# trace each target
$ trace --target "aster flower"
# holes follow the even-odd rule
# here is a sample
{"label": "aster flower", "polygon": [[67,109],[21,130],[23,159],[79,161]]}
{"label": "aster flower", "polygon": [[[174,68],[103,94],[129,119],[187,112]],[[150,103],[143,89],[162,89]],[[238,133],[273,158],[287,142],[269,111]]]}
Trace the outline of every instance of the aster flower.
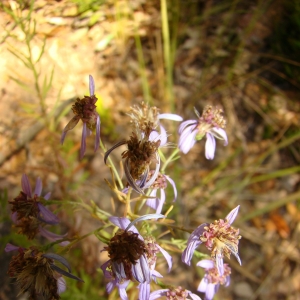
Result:
{"label": "aster flower", "polygon": [[[154,270],[156,259],[156,254],[159,250],[164,255],[167,260],[170,269],[172,265],[172,258],[168,253],[150,239],[144,239],[133,224],[147,219],[160,218],[165,216],[158,214],[150,214],[139,218],[130,223],[130,221],[126,218],[110,217],[110,221],[120,229],[110,241],[107,247],[105,247],[103,251],[107,251],[110,259],[101,266],[105,277],[110,280],[106,287],[107,292],[110,293],[116,286],[122,299],[127,299],[126,288],[130,281],[138,281],[141,285],[140,294],[147,293],[148,289],[150,294],[150,286],[148,287],[150,280],[161,276],[158,272]],[[142,298],[140,299],[149,299],[147,298]]]}
{"label": "aster flower", "polygon": [[197,300],[201,300],[201,298],[197,295],[188,290],[184,289],[180,286],[176,287],[178,288],[163,289],[155,291],[150,294],[150,296],[149,300],[153,300],[157,299],[161,297],[166,297],[167,300],[171,300],[178,299],[183,300],[188,299]]}
{"label": "aster flower", "polygon": [[54,214],[47,208],[42,204],[50,198],[51,193],[47,193],[44,197],[41,197],[42,189],[42,182],[40,178],[37,178],[36,185],[34,192],[32,192],[31,186],[28,178],[26,174],[23,174],[21,182],[22,190],[18,196],[9,202],[12,206],[12,219],[18,229],[18,233],[26,235],[29,239],[33,239],[36,235],[38,233],[52,241],[55,241],[63,238],[65,236],[57,235],[46,230],[43,226],[47,224],[53,225],[59,223],[58,217]]}
{"label": "aster flower", "polygon": [[[168,182],[172,185],[174,193],[174,197],[173,201],[175,201],[177,197],[177,191],[175,183],[169,176],[159,173],[153,184],[151,186],[147,187],[152,190],[149,195],[149,197],[146,202],[146,206],[147,205],[152,208],[155,209],[157,214],[161,213],[163,205],[165,201],[166,197],[165,190],[167,187],[167,182]],[[157,195],[158,189],[160,192],[160,196],[158,199]],[[150,171],[149,176],[151,179],[151,173]]]}
{"label": "aster flower", "polygon": [[228,259],[232,253],[236,258],[241,265],[241,261],[238,252],[238,244],[241,237],[239,234],[239,230],[232,227],[231,225],[235,219],[238,213],[239,205],[226,216],[225,220],[221,219],[217,220],[210,224],[206,223],[202,224],[193,231],[187,242],[187,246],[182,255],[182,261],[188,265],[190,265],[193,254],[195,250],[200,244],[204,243],[207,248],[211,251],[211,258],[215,261],[219,274],[224,275],[223,259],[225,255]]}
{"label": "aster flower", "polygon": [[181,151],[185,154],[189,152],[194,145],[196,141],[200,140],[206,135],[205,151],[205,155],[207,159],[213,160],[216,146],[216,142],[215,138],[222,140],[224,140],[224,145],[225,147],[228,143],[227,135],[224,129],[226,125],[226,121],[222,115],[222,109],[216,109],[211,106],[206,106],[203,111],[202,115],[201,117],[199,113],[195,108],[195,112],[199,120],[188,120],[181,123],[178,130],[180,135],[179,142],[179,147]]}
{"label": "aster flower", "polygon": [[[69,263],[62,257],[56,254],[50,253],[45,254],[34,247],[27,249],[15,246],[11,244],[7,244],[5,248],[5,252],[18,251],[17,255],[12,257],[12,259],[9,265],[8,273],[11,278],[16,278],[16,282],[22,293],[28,292],[31,300],[37,300],[42,298],[55,300],[60,298],[59,294],[65,290],[66,286],[65,279],[61,276],[63,275],[76,280],[83,281],[71,273],[71,269]],[[57,261],[67,268],[68,271],[63,270],[54,263]]]}
{"label": "aster flower", "polygon": [[197,289],[199,291],[205,293],[205,300],[212,300],[215,294],[218,290],[220,286],[220,285],[224,285],[225,287],[229,286],[230,282],[230,278],[231,270],[228,264],[224,264],[224,274],[220,275],[217,268],[216,269],[215,262],[212,260],[204,259],[197,263],[197,266],[199,266],[205,269],[205,273],[204,277],[201,281]]}
{"label": "aster flower", "polygon": [[72,107],[73,112],[75,115],[71,120],[66,126],[63,131],[61,138],[61,144],[63,144],[66,135],[68,131],[73,129],[78,123],[81,118],[83,125],[82,136],[81,140],[80,159],[82,159],[84,155],[86,148],[86,137],[90,135],[95,128],[96,130],[96,135],[95,139],[94,152],[99,148],[100,138],[100,118],[96,110],[96,103],[98,99],[95,95],[95,86],[93,77],[89,74],[89,86],[90,96],[85,96],[82,99],[78,98],[75,103]]}

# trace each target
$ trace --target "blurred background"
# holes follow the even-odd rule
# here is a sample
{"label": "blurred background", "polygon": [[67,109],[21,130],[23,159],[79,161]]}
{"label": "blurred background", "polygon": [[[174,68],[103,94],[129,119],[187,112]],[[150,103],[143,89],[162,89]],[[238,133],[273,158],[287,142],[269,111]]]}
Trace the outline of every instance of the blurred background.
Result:
{"label": "blurred background", "polygon": [[[231,285],[227,288],[222,287],[214,299],[230,300],[281,299],[300,300],[300,190],[300,129],[300,39],[300,2],[296,0],[160,0],[56,0],[2,0],[0,6],[0,67],[0,169],[0,300],[27,299],[18,295],[14,284],[6,274],[11,255],[3,252],[6,242],[29,247],[28,241],[12,230],[8,200],[16,197],[21,189],[20,183],[22,174],[26,173],[33,183],[38,176],[42,178],[45,191],[52,191],[52,199],[63,200],[71,204],[63,207],[53,205],[62,221],[61,233],[68,232],[70,236],[81,236],[99,227],[99,220],[90,217],[95,211],[72,205],[72,201],[90,204],[91,198],[100,208],[119,215],[118,209],[112,206],[113,196],[103,179],[111,176],[103,161],[103,151],[93,152],[93,138],[88,138],[87,153],[82,161],[78,160],[80,144],[81,125],[69,132],[62,148],[59,142],[62,130],[72,117],[71,106],[76,98],[88,94],[88,74],[95,78],[98,111],[101,117],[101,137],[107,148],[131,133],[126,114],[130,106],[145,101],[160,108],[161,112],[179,113],[184,119],[194,119],[194,106],[200,111],[208,104],[223,108],[227,123],[228,147],[218,142],[215,160],[205,160],[203,141],[198,142],[186,156],[182,154],[180,160],[166,171],[176,181],[179,194],[176,204],[170,215],[179,224],[192,229],[202,223],[225,217],[235,205],[241,205],[240,212],[233,226],[240,228],[242,237],[239,248],[242,267],[232,258],[229,263],[232,269]],[[61,295],[62,299],[108,299],[102,274],[97,269],[104,261],[103,246],[96,237],[90,237],[75,245],[71,252],[65,254],[72,264],[74,273],[84,279],[85,285],[67,279],[69,289]],[[175,267],[165,280],[171,284],[180,284],[195,292],[202,275],[200,268],[188,268],[181,263],[179,255],[174,258]],[[177,124],[168,124],[168,131],[176,134],[172,141],[176,142]],[[188,238],[181,231],[175,231],[177,238]],[[173,196],[171,189],[167,200],[170,204]],[[122,153],[122,148],[112,156]],[[132,292],[131,299],[138,297]]]}

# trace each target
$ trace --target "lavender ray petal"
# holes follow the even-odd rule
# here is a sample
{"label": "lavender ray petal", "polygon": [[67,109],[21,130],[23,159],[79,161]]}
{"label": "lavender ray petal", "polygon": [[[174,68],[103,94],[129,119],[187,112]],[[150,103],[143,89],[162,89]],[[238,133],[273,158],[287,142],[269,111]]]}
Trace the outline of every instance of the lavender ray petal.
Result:
{"label": "lavender ray petal", "polygon": [[230,211],[228,215],[227,214],[226,219],[230,225],[231,224],[234,222],[234,221],[238,213],[240,206],[239,204],[238,206],[234,208],[234,209]]}
{"label": "lavender ray petal", "polygon": [[179,115],[170,113],[163,113],[165,114],[160,114],[158,115],[158,119],[166,119],[180,122],[184,119]]}
{"label": "lavender ray petal", "polygon": [[127,231],[136,223],[140,221],[142,221],[152,219],[165,218],[165,216],[161,214],[147,214],[145,215],[140,217],[131,222],[126,228],[125,230]]}
{"label": "lavender ray petal", "polygon": [[216,292],[215,288],[215,284],[208,284],[205,295],[207,300],[212,300]]}
{"label": "lavender ray petal", "polygon": [[150,284],[148,282],[144,282],[144,283],[139,284],[138,289],[139,287],[139,300],[149,300],[150,294]]}
{"label": "lavender ray petal", "polygon": [[222,254],[218,253],[217,252],[216,259],[216,267],[220,276],[222,276],[224,273],[224,265],[223,258]]}
{"label": "lavender ray petal", "polygon": [[65,138],[67,134],[67,131],[63,132],[61,136],[60,143],[63,145]]}
{"label": "lavender ray petal", "polygon": [[65,137],[64,133],[66,134],[68,131],[73,129],[78,123],[80,119],[80,117],[76,115],[75,115],[68,123],[63,130],[63,133],[61,139],[61,143],[63,143]]}
{"label": "lavender ray petal", "polygon": [[224,140],[224,146],[227,146],[228,144],[228,138],[225,130],[221,128],[214,127],[213,129],[212,127],[211,133],[218,139]]}
{"label": "lavender ray petal", "polygon": [[206,277],[206,275],[200,282],[198,286],[197,291],[205,293],[207,289],[208,285],[208,281]]}
{"label": "lavender ray petal", "polygon": [[22,177],[21,184],[23,192],[29,197],[32,198],[32,192],[28,176],[25,174],[23,174]]}
{"label": "lavender ray petal", "polygon": [[174,193],[174,197],[173,202],[175,202],[177,198],[177,193],[178,195],[176,185],[175,183],[169,176],[165,175],[166,178],[172,186],[173,188]]}
{"label": "lavender ray petal", "polygon": [[107,270],[107,268],[110,264],[111,260],[108,260],[108,261],[101,265],[100,268],[102,269],[104,276],[106,279],[110,279],[112,278],[111,273],[111,272]]}
{"label": "lavender ray petal", "polygon": [[198,121],[197,123],[197,120],[189,120],[182,122],[179,127],[178,129],[178,133],[181,134],[184,129],[189,126],[189,130],[191,131],[195,129],[196,128],[194,128],[190,125],[197,125]]}
{"label": "lavender ray petal", "polygon": [[86,150],[86,144],[87,130],[87,126],[85,122],[83,122],[82,136],[81,141],[80,155],[80,159],[82,159]]}
{"label": "lavender ray petal", "polygon": [[11,220],[16,224],[18,221],[18,213],[17,212],[13,212],[11,215]]}
{"label": "lavender ray petal", "polygon": [[202,300],[199,296],[189,291],[188,292],[188,293],[192,300]]}
{"label": "lavender ray petal", "polygon": [[58,217],[49,210],[43,205],[40,203],[38,203],[39,213],[38,219],[39,219],[44,222],[48,224],[52,224],[52,225],[60,223]]}
{"label": "lavender ray petal", "polygon": [[146,282],[150,283],[151,278],[150,277],[150,271],[147,260],[143,254],[136,263],[135,265],[132,265],[132,272],[134,277],[137,281],[141,283]]}
{"label": "lavender ray petal", "polygon": [[156,197],[157,191],[157,189],[153,189],[149,195],[149,197],[146,201],[146,205],[155,210],[156,210],[159,204],[159,200],[158,198],[154,198],[152,197]]}
{"label": "lavender ray petal", "polygon": [[160,214],[162,210],[164,202],[165,202],[165,193],[164,189],[160,189],[161,196],[160,197],[159,202],[158,200],[158,205],[156,210],[156,214]]}
{"label": "lavender ray petal", "polygon": [[42,191],[42,182],[40,178],[38,176],[36,183],[34,194],[35,195],[40,196]]}
{"label": "lavender ray petal", "polygon": [[13,245],[9,243],[7,243],[4,250],[6,251],[4,252],[9,252],[18,250],[20,247]]}
{"label": "lavender ray petal", "polygon": [[179,139],[179,149],[185,154],[187,154],[194,145],[196,143],[196,139],[195,138],[197,134],[197,130],[189,131],[188,129],[187,131],[183,131],[183,132]]}
{"label": "lavender ray petal", "polygon": [[97,115],[96,128],[95,144],[94,149],[95,153],[98,150],[100,142],[100,119],[99,115]]}
{"label": "lavender ray petal", "polygon": [[60,294],[64,292],[65,292],[66,288],[66,282],[64,278],[63,277],[59,277],[57,280],[57,290],[58,294]]}
{"label": "lavender ray petal", "polygon": [[117,280],[114,280],[112,281],[108,283],[107,282],[106,289],[106,290],[109,295],[116,286],[116,284]]}
{"label": "lavender ray petal", "polygon": [[155,291],[150,294],[149,300],[153,300],[157,299],[166,295],[166,293],[170,290],[168,289],[163,289]]}
{"label": "lavender ray petal", "polygon": [[43,197],[45,200],[49,200],[51,196],[51,192],[49,192]]}
{"label": "lavender ray petal", "polygon": [[129,299],[127,295],[126,289],[130,281],[126,281],[120,284],[118,284],[119,295],[120,295],[121,300],[127,300]]}
{"label": "lavender ray petal", "polygon": [[199,226],[193,231],[188,240],[186,249],[184,251],[182,254],[182,261],[188,265],[190,265],[191,260],[194,252],[195,250],[202,242],[199,238],[203,233],[205,230],[204,228],[209,224],[205,223]]}
{"label": "lavender ray petal", "polygon": [[208,133],[206,133],[205,153],[205,155],[208,160],[212,160],[214,157],[215,150],[216,146],[216,142],[214,136],[212,134]]}
{"label": "lavender ray petal", "polygon": [[54,242],[55,241],[63,239],[65,236],[66,238],[67,233],[63,235],[59,235],[51,232],[47,230],[40,226],[39,229],[40,234],[49,240]]}
{"label": "lavender ray petal", "polygon": [[93,96],[95,93],[95,85],[93,77],[90,75],[89,76],[89,88],[90,96]]}
{"label": "lavender ray petal", "polygon": [[166,260],[168,265],[168,272],[170,272],[172,267],[173,259],[171,255],[165,250],[157,244],[156,246],[158,247],[161,253],[162,253]]}
{"label": "lavender ray petal", "polygon": [[213,261],[209,259],[204,259],[200,261],[196,264],[196,265],[205,269],[210,269],[214,268],[215,265]]}

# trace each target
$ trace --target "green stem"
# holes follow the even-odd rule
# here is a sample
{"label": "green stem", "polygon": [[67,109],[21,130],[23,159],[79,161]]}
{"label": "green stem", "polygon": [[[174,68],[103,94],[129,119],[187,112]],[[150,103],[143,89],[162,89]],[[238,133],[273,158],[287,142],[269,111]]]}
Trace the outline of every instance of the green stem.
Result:
{"label": "green stem", "polygon": [[174,157],[179,153],[179,148],[176,148],[173,152],[168,158],[163,165],[161,169],[161,173],[164,173],[166,168],[170,162],[172,162]]}

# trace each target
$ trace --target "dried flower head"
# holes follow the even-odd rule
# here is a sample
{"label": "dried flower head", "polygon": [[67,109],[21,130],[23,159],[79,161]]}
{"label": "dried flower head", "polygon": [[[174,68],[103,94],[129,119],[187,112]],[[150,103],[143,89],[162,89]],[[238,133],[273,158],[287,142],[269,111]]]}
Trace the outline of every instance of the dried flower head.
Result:
{"label": "dried flower head", "polygon": [[130,108],[130,112],[127,114],[131,117],[131,122],[135,128],[136,129],[140,132],[146,132],[150,127],[151,131],[156,130],[158,126],[159,127],[161,118],[162,119],[166,119],[176,121],[182,121],[182,117],[178,115],[174,114],[167,113],[165,114],[159,114],[159,109],[156,107],[151,107],[147,104],[143,102],[142,102],[140,106],[138,105],[134,105]]}
{"label": "dried flower head", "polygon": [[228,143],[227,135],[224,129],[226,125],[226,121],[222,115],[223,111],[220,109],[214,108],[211,106],[206,106],[203,111],[202,116],[195,108],[195,112],[199,120],[189,120],[185,121],[180,125],[179,130],[180,137],[179,140],[179,147],[182,152],[186,154],[194,146],[195,142],[200,140],[206,135],[205,154],[207,159],[213,159],[215,151],[216,146],[216,142],[215,138],[219,139],[224,140],[224,145],[225,147]]}
{"label": "dried flower head", "polygon": [[98,149],[100,141],[100,118],[96,110],[96,103],[98,99],[95,95],[95,86],[93,77],[89,74],[89,84],[90,96],[85,96],[82,99],[78,98],[71,108],[75,116],[71,120],[66,126],[63,131],[61,139],[61,143],[63,144],[66,135],[69,130],[71,130],[78,124],[79,120],[82,120],[83,124],[82,136],[81,143],[80,158],[83,158],[86,148],[86,137],[90,135],[92,131],[96,130],[96,134],[94,150],[95,151]]}
{"label": "dried flower head", "polygon": [[21,182],[22,190],[18,196],[12,200],[8,201],[11,205],[12,214],[12,218],[18,229],[18,233],[26,235],[30,239],[32,239],[39,233],[51,240],[55,240],[63,238],[63,236],[52,234],[42,227],[47,224],[53,225],[59,223],[58,217],[55,215],[43,205],[50,197],[50,193],[48,193],[43,197],[41,197],[42,187],[42,183],[39,177],[36,182],[36,186],[34,192],[32,191],[29,180],[26,174],[23,174]]}
{"label": "dried flower head", "polygon": [[[45,254],[34,247],[27,249],[8,244],[5,249],[6,252],[18,250],[18,254],[12,257],[8,271],[9,276],[16,279],[17,284],[21,290],[20,293],[29,293],[30,300],[38,300],[42,298],[45,299],[49,299],[53,300],[60,299],[59,293],[65,290],[65,282],[62,276],[62,274],[68,277],[81,281],[81,279],[75,276],[70,273],[70,267],[67,261],[62,257],[56,254]],[[64,265],[68,270],[68,272],[55,265],[55,261],[57,261]]]}
{"label": "dried flower head", "polygon": [[153,238],[149,237],[144,239],[133,225],[135,223],[143,220],[163,217],[163,215],[157,214],[149,214],[141,217],[131,222],[126,218],[110,217],[110,221],[119,227],[120,229],[109,242],[107,247],[104,248],[104,251],[108,251],[109,260],[101,266],[105,277],[110,280],[106,287],[108,294],[112,291],[114,287],[118,288],[121,299],[127,299],[126,288],[130,281],[136,281],[140,283],[140,299],[149,299],[150,289],[150,280],[159,277],[163,277],[158,272],[154,270],[156,262],[156,255],[159,251],[163,254],[167,261],[170,271],[172,264],[172,259],[170,255],[157,244],[155,242]]}

